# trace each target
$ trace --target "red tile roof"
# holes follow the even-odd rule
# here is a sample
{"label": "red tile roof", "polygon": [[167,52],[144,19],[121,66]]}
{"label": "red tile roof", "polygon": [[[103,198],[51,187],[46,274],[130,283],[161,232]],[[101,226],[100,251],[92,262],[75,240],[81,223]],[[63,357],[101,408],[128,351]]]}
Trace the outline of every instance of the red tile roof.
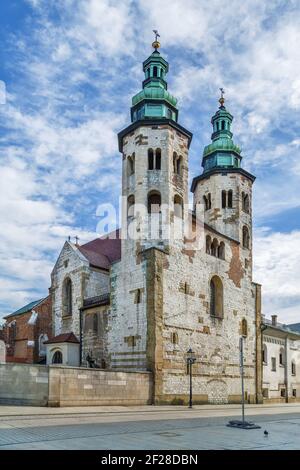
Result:
{"label": "red tile roof", "polygon": [[64,342],[71,343],[79,343],[79,341],[72,331],[69,333],[60,334],[54,337],[50,340],[44,342],[44,344],[61,343],[66,343]]}
{"label": "red tile roof", "polygon": [[111,263],[117,261],[121,259],[121,245],[120,232],[121,231],[117,230],[104,237],[98,238],[78,247],[79,251],[87,258],[91,265],[104,269],[109,269]]}

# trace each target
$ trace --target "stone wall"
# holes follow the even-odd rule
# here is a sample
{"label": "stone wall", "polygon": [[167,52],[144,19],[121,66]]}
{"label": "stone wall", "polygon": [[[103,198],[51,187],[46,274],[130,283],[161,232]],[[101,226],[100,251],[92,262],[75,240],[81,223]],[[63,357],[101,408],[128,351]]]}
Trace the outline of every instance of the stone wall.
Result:
{"label": "stone wall", "polygon": [[24,364],[13,364],[0,364],[0,404],[19,405],[46,406],[48,401],[48,367],[44,366]]}
{"label": "stone wall", "polygon": [[0,404],[15,405],[52,406],[82,406],[105,405],[141,405],[152,404],[152,374],[145,372],[129,372],[109,371],[81,368],[58,366],[44,366],[21,364],[0,364]]}
{"label": "stone wall", "polygon": [[127,372],[95,370],[84,368],[67,368],[58,366],[49,368],[49,406],[82,406],[105,405],[140,405],[151,404],[152,396],[152,383],[151,374],[146,372]]}

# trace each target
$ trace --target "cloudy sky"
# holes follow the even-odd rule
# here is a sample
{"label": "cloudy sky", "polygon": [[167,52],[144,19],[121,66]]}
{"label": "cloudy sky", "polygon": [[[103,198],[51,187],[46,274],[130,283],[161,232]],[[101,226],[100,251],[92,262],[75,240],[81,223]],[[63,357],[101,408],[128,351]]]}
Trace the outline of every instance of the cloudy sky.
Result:
{"label": "cloudy sky", "polygon": [[117,201],[120,189],[121,158],[118,152],[116,133],[129,123],[130,98],[140,89],[143,78],[141,63],[151,53],[152,29],[159,28],[162,44],[161,53],[170,62],[169,89],[179,100],[179,122],[194,133],[190,156],[190,177],[200,174],[202,149],[210,140],[210,118],[217,108],[218,89],[222,85],[226,89],[227,107],[234,116],[234,139],[243,149],[244,167],[257,176],[254,194],[254,279],[263,284],[264,310],[265,315],[277,313],[281,322],[300,321],[300,57],[300,5],[298,0],[231,0],[226,6],[219,0],[87,0],[11,0],[0,3],[1,70],[0,77],[6,88],[6,103],[0,95],[0,317],[30,301],[45,296],[50,282],[49,274],[66,237],[79,235],[81,242],[94,238],[97,224],[96,208],[101,202]]}

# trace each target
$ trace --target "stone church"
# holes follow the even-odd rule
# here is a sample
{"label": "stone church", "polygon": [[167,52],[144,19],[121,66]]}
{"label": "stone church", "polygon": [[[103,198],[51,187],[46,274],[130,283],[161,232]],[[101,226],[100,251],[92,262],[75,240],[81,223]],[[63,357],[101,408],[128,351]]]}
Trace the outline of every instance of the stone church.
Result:
{"label": "stone church", "polygon": [[256,177],[243,169],[241,151],[232,138],[232,116],[226,107],[222,89],[218,109],[211,119],[212,129],[211,143],[204,147],[201,172],[193,178],[191,189],[194,204],[189,208],[190,193],[188,184],[189,155],[192,133],[178,123],[177,99],[169,93],[166,79],[169,66],[158,50],[160,44],[155,40],[152,55],[142,64],[145,75],[141,91],[132,98],[131,124],[118,134],[119,148],[122,160],[122,196],[123,200],[122,229],[82,245],[66,241],[52,272],[50,292],[52,299],[54,338],[47,342],[47,362],[125,370],[147,370],[153,373],[153,403],[186,403],[188,391],[187,352],[191,347],[196,359],[193,369],[194,403],[240,403],[240,372],[239,339],[244,336],[245,394],[249,403],[262,402],[261,319],[261,286],[252,281],[252,186]]}

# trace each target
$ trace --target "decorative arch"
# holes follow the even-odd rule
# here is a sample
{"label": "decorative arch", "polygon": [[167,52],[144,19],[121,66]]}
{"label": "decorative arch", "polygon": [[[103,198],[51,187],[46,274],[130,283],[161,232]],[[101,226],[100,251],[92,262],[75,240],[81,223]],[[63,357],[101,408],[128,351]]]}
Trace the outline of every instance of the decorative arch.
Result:
{"label": "decorative arch", "polygon": [[223,285],[221,280],[217,275],[213,276],[210,282],[210,314],[212,317],[223,318],[224,313],[223,312]]}
{"label": "decorative arch", "polygon": [[52,364],[62,364],[63,362],[63,355],[61,350],[56,350],[53,355],[52,358]]}

